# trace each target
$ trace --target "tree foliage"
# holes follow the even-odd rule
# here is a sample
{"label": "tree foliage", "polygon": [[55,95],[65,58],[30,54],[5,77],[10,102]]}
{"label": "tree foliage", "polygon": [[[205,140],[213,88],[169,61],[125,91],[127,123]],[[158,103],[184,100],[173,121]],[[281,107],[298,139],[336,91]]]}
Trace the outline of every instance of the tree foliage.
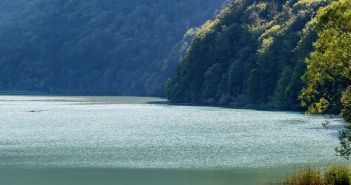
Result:
{"label": "tree foliage", "polygon": [[307,60],[307,70],[303,77],[303,78],[307,85],[303,90],[301,95],[302,105],[308,107],[308,111],[311,113],[339,113],[344,107],[343,115],[347,118],[349,118],[350,108],[350,89],[346,90],[349,85],[351,85],[351,49],[350,45],[351,41],[351,2],[346,0],[340,0],[323,9],[319,13],[316,19],[318,32],[318,39],[314,44],[314,51],[312,52]]}
{"label": "tree foliage", "polygon": [[343,93],[341,100],[342,106],[343,104],[343,109],[341,114],[345,119],[347,121],[351,123],[351,86],[349,86]]}
{"label": "tree foliage", "polygon": [[[180,103],[203,103],[241,105],[255,104],[283,109],[291,109],[296,110],[300,108],[298,96],[303,86],[301,77],[306,69],[304,61],[313,48],[312,44],[317,38],[314,19],[319,9],[329,4],[329,0],[304,1],[300,0],[234,0],[231,5],[223,9],[217,17],[198,29],[197,33],[175,76],[167,82],[167,96],[171,101]],[[213,71],[213,66],[222,66],[219,73],[208,78],[209,71]]]}

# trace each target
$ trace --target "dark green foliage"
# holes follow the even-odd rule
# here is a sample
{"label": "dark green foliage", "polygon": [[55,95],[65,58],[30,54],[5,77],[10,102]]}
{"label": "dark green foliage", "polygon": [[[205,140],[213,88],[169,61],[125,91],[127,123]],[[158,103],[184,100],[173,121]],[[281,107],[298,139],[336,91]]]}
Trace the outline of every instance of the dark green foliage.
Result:
{"label": "dark green foliage", "polygon": [[349,168],[344,166],[340,166],[336,167],[332,167],[326,170],[324,177],[325,184],[330,185],[350,185],[351,183],[351,172]]}
{"label": "dark green foliage", "polygon": [[180,41],[188,28],[199,25],[212,16],[216,9],[220,8],[224,0],[180,0],[176,1],[164,0],[1,0],[0,8],[0,90],[21,90],[74,93],[104,93],[122,95],[162,95],[164,81],[175,71],[179,57]]}
{"label": "dark green foliage", "polygon": [[336,151],[338,155],[347,159],[349,159],[351,155],[351,128],[346,128],[339,132],[340,147],[336,148]]}
{"label": "dark green foliage", "polygon": [[[301,78],[306,68],[304,60],[311,51],[313,47],[312,43],[317,37],[313,21],[312,21],[320,7],[326,6],[331,1],[325,0],[314,1],[284,0],[263,0],[259,1],[249,0],[234,0],[232,5],[226,8],[213,20],[207,23],[198,30],[193,42],[183,60],[176,75],[167,84],[167,96],[172,102],[191,103],[244,105],[251,104],[261,105],[283,109],[291,109],[296,110],[300,108],[298,99],[299,93],[303,86]],[[214,66],[220,66],[216,72],[212,71]],[[207,77],[211,71],[211,78]]]}
{"label": "dark green foliage", "polygon": [[345,91],[342,96],[341,101],[341,102],[343,106],[342,115],[343,117],[346,121],[351,123],[351,86],[349,86]]}
{"label": "dark green foliage", "polygon": [[205,74],[204,79],[205,82],[202,87],[202,97],[203,99],[207,99],[210,101],[211,101],[211,99],[210,99],[213,95],[217,93],[218,84],[222,83],[221,82],[221,77],[223,73],[223,70],[220,63],[216,63],[207,70]]}

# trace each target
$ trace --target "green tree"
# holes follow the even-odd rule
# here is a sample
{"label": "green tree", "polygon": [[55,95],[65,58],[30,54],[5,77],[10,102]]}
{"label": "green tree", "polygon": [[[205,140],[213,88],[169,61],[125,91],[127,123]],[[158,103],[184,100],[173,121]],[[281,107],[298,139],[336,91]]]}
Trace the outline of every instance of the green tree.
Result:
{"label": "green tree", "polygon": [[[213,104],[232,104],[236,105],[255,104],[260,106],[271,107],[296,110],[301,108],[298,97],[303,85],[301,78],[306,68],[304,61],[306,57],[313,48],[312,44],[316,39],[316,33],[312,18],[316,16],[318,9],[329,4],[330,0],[307,1],[285,0],[263,0],[259,1],[243,0],[233,0],[231,4],[223,9],[215,19],[209,21],[195,32],[190,45],[186,44],[187,51],[182,60],[177,73],[168,84],[167,94],[173,102],[206,103],[209,99],[214,100]],[[208,87],[215,87],[207,82],[205,73],[216,64],[221,64],[222,72],[218,86],[210,92]]]}
{"label": "green tree", "polygon": [[204,82],[202,88],[202,95],[204,99],[207,99],[207,102],[210,103],[214,103],[215,99],[210,99],[213,98],[218,98],[218,93],[217,95],[218,89],[218,87],[220,83],[222,74],[223,74],[223,70],[221,64],[217,63],[216,63],[206,71],[204,78]]}
{"label": "green tree", "polygon": [[338,113],[342,110],[342,105],[340,101],[342,93],[351,83],[351,49],[350,45],[351,41],[351,1],[345,0],[340,0],[334,3],[320,11],[316,19],[318,32],[318,40],[314,43],[315,50],[312,52],[307,60],[307,70],[303,77],[306,85],[301,94],[300,98],[302,102],[302,106],[307,107],[309,113],[326,113],[324,112]]}

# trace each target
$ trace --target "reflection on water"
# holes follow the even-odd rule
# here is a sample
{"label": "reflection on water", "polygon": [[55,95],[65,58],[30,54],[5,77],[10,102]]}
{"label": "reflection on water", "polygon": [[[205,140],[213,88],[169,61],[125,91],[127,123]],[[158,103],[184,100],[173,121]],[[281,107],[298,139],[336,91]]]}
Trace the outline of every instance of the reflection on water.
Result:
{"label": "reflection on water", "polygon": [[307,116],[300,113],[259,111],[209,107],[174,106],[159,104],[148,104],[148,102],[159,102],[165,100],[154,98],[119,97],[64,97],[42,96],[0,96],[0,181],[15,185],[26,184],[40,185],[71,184],[77,185],[102,184],[143,184],[162,185],[166,184],[193,185],[214,184],[218,185],[235,184],[257,184],[279,179],[290,172],[306,166],[321,166],[342,162],[335,155],[334,149],[338,144],[337,132],[344,126],[339,118],[331,118],[330,128],[323,128],[322,124],[326,118],[322,116]]}

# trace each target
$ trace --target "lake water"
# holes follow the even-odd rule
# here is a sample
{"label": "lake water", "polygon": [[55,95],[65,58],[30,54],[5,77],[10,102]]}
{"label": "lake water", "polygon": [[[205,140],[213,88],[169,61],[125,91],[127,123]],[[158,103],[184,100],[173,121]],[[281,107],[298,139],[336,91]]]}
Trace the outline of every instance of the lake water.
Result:
{"label": "lake water", "polygon": [[[165,101],[155,98],[115,97],[69,97],[41,96],[0,96],[0,184],[17,185],[110,185],[114,184],[129,185],[199,185],[260,184],[277,181],[286,175],[296,170],[310,166],[320,167],[346,162],[336,156],[334,148],[338,146],[338,131],[344,127],[341,119],[322,116],[308,116],[301,113],[285,112],[276,112],[209,107],[173,106],[160,103],[155,104],[147,102]],[[327,119],[333,123],[327,128],[323,128],[322,123]]]}

